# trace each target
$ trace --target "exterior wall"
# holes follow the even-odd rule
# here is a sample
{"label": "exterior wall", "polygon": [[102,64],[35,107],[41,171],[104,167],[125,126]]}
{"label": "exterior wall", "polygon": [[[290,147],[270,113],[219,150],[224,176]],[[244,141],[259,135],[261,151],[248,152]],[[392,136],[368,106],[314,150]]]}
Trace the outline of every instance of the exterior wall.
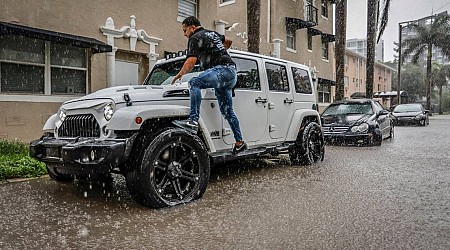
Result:
{"label": "exterior wall", "polygon": [[[120,1],[60,0],[56,1],[46,0],[29,1],[25,0],[5,0],[0,2],[0,21],[36,28],[92,38],[107,43],[107,38],[102,32],[100,28],[104,26],[108,17],[112,18],[116,29],[126,26],[130,26],[131,16],[135,16],[136,30],[143,29],[149,36],[161,39],[154,52],[159,55],[158,60],[164,56],[164,51],[180,51],[186,48],[187,40],[183,35],[180,22],[177,18],[178,1],[157,0],[149,1],[138,1],[126,0]],[[273,0],[261,0],[261,54],[271,55],[274,50],[273,39],[281,39],[281,58],[299,62],[315,68],[319,71],[318,77],[334,80],[333,66],[334,54],[332,43],[329,43],[329,61],[323,61],[321,57],[321,47],[320,36],[314,36],[313,41],[313,52],[307,52],[307,29],[297,30],[297,52],[286,51],[286,32],[285,17],[292,17],[304,19],[304,9],[306,1],[302,0],[291,1]],[[48,117],[57,111],[62,102],[78,97],[79,96],[31,95],[11,95],[0,92],[0,138],[13,139],[17,138],[26,142],[39,138],[42,134],[42,127]],[[215,21],[222,20],[228,23],[227,27],[237,23],[234,28],[228,30],[224,33],[233,39],[233,48],[247,50],[247,20],[246,1],[236,1],[229,4],[220,5],[220,0],[212,1],[200,1],[198,3],[198,17],[205,28],[215,30]],[[116,59],[139,63],[140,71],[139,79],[143,81],[149,70],[149,45],[140,40],[137,41],[135,51],[130,51],[130,38],[115,38],[114,43]],[[108,86],[107,80],[108,76],[107,53],[89,54],[88,67],[88,85],[87,92],[91,93]],[[314,0],[315,5],[318,9],[318,24],[315,28],[332,35],[333,23],[333,6],[329,3],[327,19],[320,16],[320,0]],[[270,20],[270,34],[267,34],[268,20]],[[268,6],[270,6],[270,19],[268,17]]]}
{"label": "exterior wall", "polygon": [[[344,86],[344,99],[350,99],[352,94],[356,92],[366,92],[366,59],[363,55],[355,53],[347,49],[345,56],[348,58],[347,63],[345,66],[345,77],[348,77],[348,86]],[[381,63],[376,63],[375,66],[373,93],[380,92],[387,92],[392,90],[392,74],[395,69],[393,69]],[[391,103],[389,98],[377,98],[385,108],[389,108]]]}

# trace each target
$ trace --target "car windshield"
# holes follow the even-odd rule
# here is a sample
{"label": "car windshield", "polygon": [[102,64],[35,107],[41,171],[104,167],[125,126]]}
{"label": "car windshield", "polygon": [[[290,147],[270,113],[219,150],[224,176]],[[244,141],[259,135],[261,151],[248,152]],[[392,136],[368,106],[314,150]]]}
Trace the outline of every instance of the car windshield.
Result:
{"label": "car windshield", "polygon": [[418,112],[421,111],[421,105],[419,104],[417,105],[399,105],[394,108],[393,112],[396,113],[414,112]]}
{"label": "car windshield", "polygon": [[[178,60],[170,62],[166,63],[163,63],[155,66],[147,79],[145,80],[144,85],[167,85],[171,84],[174,77],[182,68],[185,60]],[[192,78],[198,75],[203,71],[199,64],[196,64],[191,72],[182,76],[181,82],[187,82]]]}
{"label": "car windshield", "polygon": [[322,115],[342,115],[361,114],[373,114],[373,111],[370,103],[342,103],[340,104],[332,104],[324,111]]}

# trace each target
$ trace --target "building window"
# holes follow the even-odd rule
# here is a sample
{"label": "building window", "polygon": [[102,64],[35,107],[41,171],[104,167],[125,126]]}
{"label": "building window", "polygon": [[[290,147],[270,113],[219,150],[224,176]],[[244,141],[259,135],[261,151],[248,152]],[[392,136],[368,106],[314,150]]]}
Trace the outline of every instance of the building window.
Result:
{"label": "building window", "polygon": [[327,42],[323,40],[322,41],[322,59],[327,60],[328,60],[328,42]]}
{"label": "building window", "polygon": [[293,49],[294,50],[296,49],[295,45],[296,41],[296,30],[297,29],[288,27],[287,30],[287,48]]}
{"label": "building window", "polygon": [[220,6],[223,6],[235,3],[235,0],[220,0]]}
{"label": "building window", "polygon": [[348,87],[349,85],[349,77],[348,76],[344,76],[344,87]]}
{"label": "building window", "polygon": [[307,42],[308,50],[311,50],[312,52],[312,36],[313,38],[312,34],[308,33],[308,35],[307,40],[308,38]]}
{"label": "building window", "polygon": [[70,95],[85,95],[87,92],[87,49],[59,44],[37,39],[20,36],[10,35],[4,35],[0,37],[0,93],[23,94]]}
{"label": "building window", "polygon": [[328,18],[328,0],[321,0],[321,15],[324,17]]}
{"label": "building window", "polygon": [[331,102],[330,99],[331,86],[328,84],[319,84],[318,87],[318,95],[319,103],[329,103]]}
{"label": "building window", "polygon": [[346,54],[344,57],[344,61],[345,65],[348,65],[348,57]]}
{"label": "building window", "polygon": [[186,18],[190,16],[194,16],[197,17],[197,0],[178,0],[178,16],[177,20],[179,21],[183,21]]}

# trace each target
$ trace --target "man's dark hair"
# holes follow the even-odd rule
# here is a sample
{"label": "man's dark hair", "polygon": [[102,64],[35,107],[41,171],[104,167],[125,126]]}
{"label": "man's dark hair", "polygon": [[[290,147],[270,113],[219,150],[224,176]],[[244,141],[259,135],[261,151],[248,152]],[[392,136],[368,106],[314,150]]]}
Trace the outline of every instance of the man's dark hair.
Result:
{"label": "man's dark hair", "polygon": [[202,25],[201,24],[199,20],[195,17],[194,16],[190,16],[183,20],[182,24],[186,26],[190,26],[193,25],[197,27]]}

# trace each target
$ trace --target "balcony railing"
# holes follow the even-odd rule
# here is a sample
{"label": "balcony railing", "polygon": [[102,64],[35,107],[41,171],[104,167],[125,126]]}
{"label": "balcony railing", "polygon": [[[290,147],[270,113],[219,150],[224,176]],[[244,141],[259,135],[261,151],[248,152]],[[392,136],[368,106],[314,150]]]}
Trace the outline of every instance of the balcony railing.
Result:
{"label": "balcony railing", "polygon": [[318,9],[312,5],[310,4],[305,7],[306,17],[306,21],[311,22],[315,23],[313,24],[318,24]]}

